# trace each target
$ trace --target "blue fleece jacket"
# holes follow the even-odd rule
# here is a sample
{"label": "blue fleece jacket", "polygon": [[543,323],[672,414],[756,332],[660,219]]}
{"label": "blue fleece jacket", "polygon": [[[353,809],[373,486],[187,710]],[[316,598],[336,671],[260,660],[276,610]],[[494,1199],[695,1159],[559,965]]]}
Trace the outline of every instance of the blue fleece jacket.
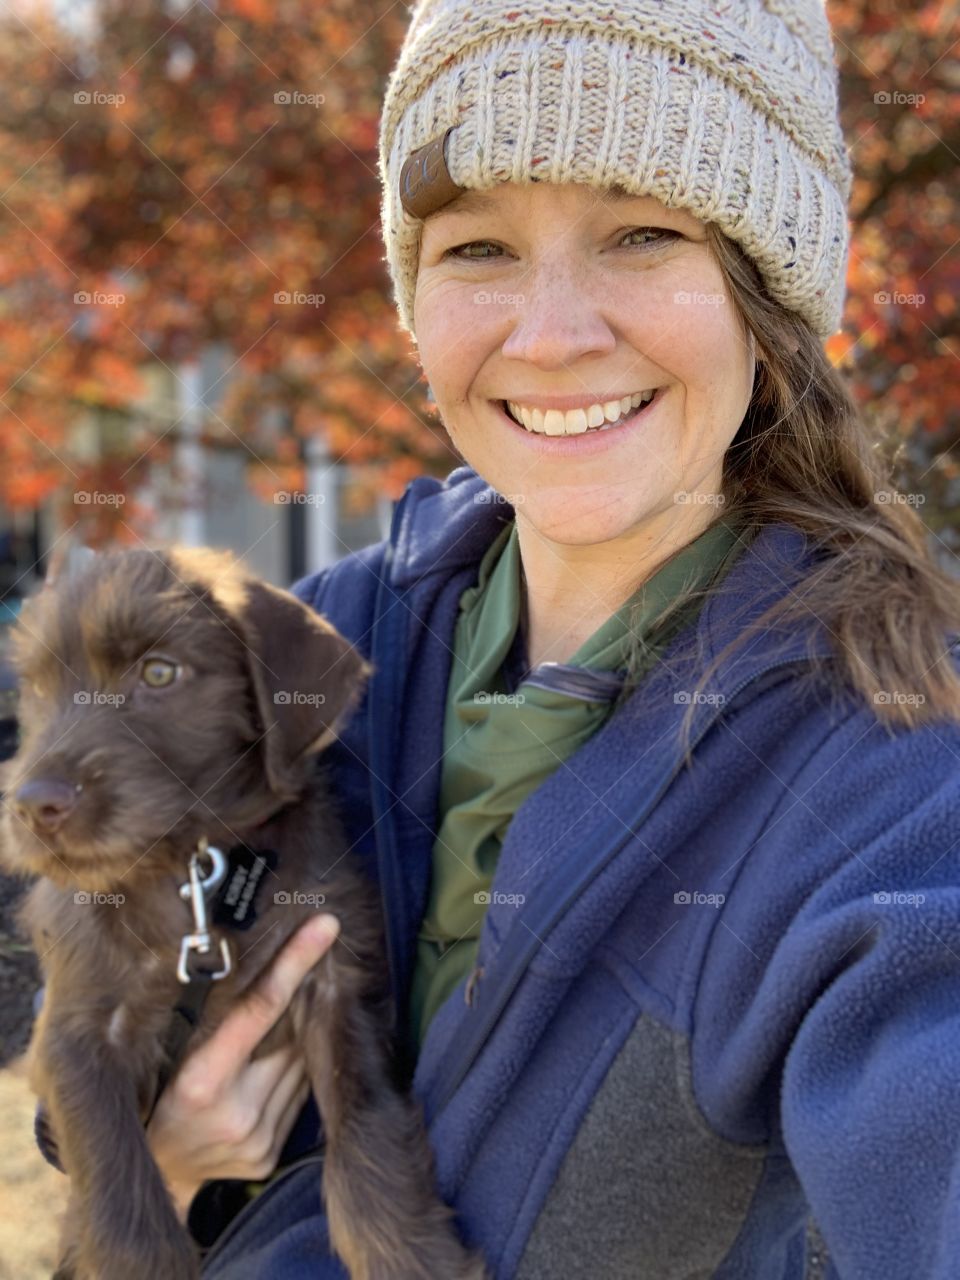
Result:
{"label": "blue fleece jacket", "polygon": [[[431,1022],[412,1080],[430,1127],[440,1193],[455,1207],[464,1239],[482,1248],[496,1280],[583,1277],[600,1280],[957,1280],[960,1259],[960,726],[944,719],[915,730],[889,729],[856,694],[827,695],[823,666],[835,660],[835,638],[817,621],[762,631],[720,667],[695,707],[692,759],[684,765],[676,732],[704,666],[765,606],[798,586],[814,555],[797,528],[776,523],[763,529],[692,624],[623,706],[520,807],[506,835],[480,940],[471,1004],[459,986]],[[496,532],[514,512],[465,466],[444,481],[418,477],[397,506],[389,539],[295,585],[295,591],[350,637],[377,668],[362,703],[326,760],[353,846],[382,886],[394,994],[404,1011],[435,837],[444,702],[456,605]],[[208,1280],[343,1280],[346,1271],[329,1254],[318,1189],[320,1157],[306,1155],[236,1218],[206,1259]]]}

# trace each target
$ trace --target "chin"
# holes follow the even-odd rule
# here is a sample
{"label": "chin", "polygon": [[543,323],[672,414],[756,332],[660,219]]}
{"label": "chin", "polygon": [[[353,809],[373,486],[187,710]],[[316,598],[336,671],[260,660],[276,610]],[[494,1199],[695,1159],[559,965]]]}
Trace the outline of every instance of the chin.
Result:
{"label": "chin", "polygon": [[649,519],[655,512],[646,508],[625,509],[612,498],[584,502],[582,495],[567,503],[552,503],[529,500],[523,504],[522,518],[530,524],[541,537],[559,545],[572,546],[586,546],[609,542],[627,534]]}

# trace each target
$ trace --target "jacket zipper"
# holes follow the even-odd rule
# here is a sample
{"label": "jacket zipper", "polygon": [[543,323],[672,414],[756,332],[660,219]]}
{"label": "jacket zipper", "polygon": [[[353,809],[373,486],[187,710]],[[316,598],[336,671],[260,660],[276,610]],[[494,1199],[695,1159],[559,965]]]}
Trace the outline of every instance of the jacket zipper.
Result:
{"label": "jacket zipper", "polygon": [[[626,835],[607,846],[593,862],[559,869],[555,882],[566,887],[562,894],[547,900],[533,899],[530,910],[517,919],[497,956],[494,972],[476,987],[478,994],[469,1007],[473,1016],[466,1024],[444,1062],[439,1080],[426,1099],[431,1126],[450,1101],[481,1052],[541,942],[577,898],[621,850],[626,842],[650,814],[684,766],[685,753],[663,770],[643,808],[629,822]],[[691,742],[691,752],[698,746],[706,734],[746,688],[771,671],[781,668],[812,665],[813,656],[806,656],[772,663],[743,680],[727,698],[724,705],[716,705]],[[582,860],[582,850],[577,849],[577,861]]]}

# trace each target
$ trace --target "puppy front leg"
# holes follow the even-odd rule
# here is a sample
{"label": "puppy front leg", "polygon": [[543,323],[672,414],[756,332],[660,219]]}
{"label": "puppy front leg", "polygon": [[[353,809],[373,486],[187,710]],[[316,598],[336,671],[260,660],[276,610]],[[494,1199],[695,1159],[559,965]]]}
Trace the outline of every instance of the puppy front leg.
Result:
{"label": "puppy front leg", "polygon": [[331,1243],[356,1280],[485,1280],[489,1275],[481,1259],[466,1249],[455,1232],[453,1214],[436,1193],[433,1160],[418,1103],[398,1091],[390,1077],[387,1049],[378,1019],[355,995],[359,975],[327,954],[302,984],[291,1006],[295,1029],[324,1126],[326,1141],[323,1186]]}
{"label": "puppy front leg", "polygon": [[139,1114],[135,1081],[114,1050],[93,1034],[78,1032],[75,1018],[70,1029],[49,1025],[36,1062],[62,1161],[71,1179],[71,1203],[64,1236],[65,1262],[74,1280],[128,1280],[135,1276],[148,1276],[153,1280],[193,1280],[200,1274],[196,1251],[177,1219],[165,1185],[147,1145]]}
{"label": "puppy front leg", "polygon": [[61,1223],[59,1242],[59,1264],[51,1280],[81,1280],[80,1263],[78,1252],[79,1244],[83,1236],[82,1225],[84,1219],[83,1208],[75,1189],[71,1186],[68,1195],[68,1200]]}

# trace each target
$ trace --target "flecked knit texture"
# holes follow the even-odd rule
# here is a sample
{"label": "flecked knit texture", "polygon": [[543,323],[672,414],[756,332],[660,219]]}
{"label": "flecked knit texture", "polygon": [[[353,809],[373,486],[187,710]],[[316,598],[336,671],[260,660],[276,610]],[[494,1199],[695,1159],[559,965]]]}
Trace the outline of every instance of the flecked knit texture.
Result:
{"label": "flecked knit texture", "polygon": [[834,333],[841,323],[849,242],[846,207],[851,183],[850,164],[837,113],[837,74],[824,0],[628,0],[615,4],[581,0],[419,0],[385,95],[380,131],[381,216],[387,259],[402,327],[414,336],[413,307],[422,223],[401,206],[398,186],[401,167],[411,153],[456,125],[447,142],[447,167],[454,182],[468,188],[488,188],[502,181],[579,182],[601,190],[615,184],[715,223],[752,258],[772,298],[804,317],[820,338]]}

